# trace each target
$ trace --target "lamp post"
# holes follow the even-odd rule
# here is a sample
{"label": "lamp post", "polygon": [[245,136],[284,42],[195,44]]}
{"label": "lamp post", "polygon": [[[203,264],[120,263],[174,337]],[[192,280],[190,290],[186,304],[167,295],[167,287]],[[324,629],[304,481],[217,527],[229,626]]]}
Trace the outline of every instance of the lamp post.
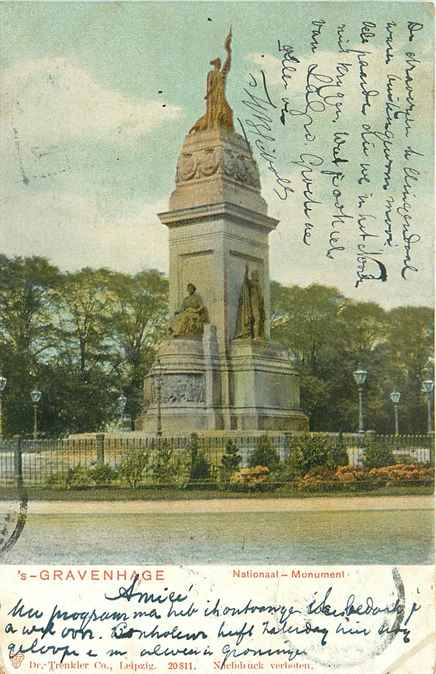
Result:
{"label": "lamp post", "polygon": [[429,379],[422,382],[422,391],[426,394],[427,398],[427,433],[430,434],[432,433],[432,418],[431,403],[434,387],[434,381]]}
{"label": "lamp post", "polygon": [[394,406],[395,431],[395,435],[399,435],[399,421],[398,408],[401,395],[400,392],[394,390],[390,395],[390,398]]}
{"label": "lamp post", "polygon": [[38,435],[38,404],[40,401],[42,393],[36,388],[30,392],[32,402],[34,414],[33,415],[34,419],[33,430],[33,439],[36,440]]}
{"label": "lamp post", "polygon": [[353,372],[353,376],[358,388],[359,406],[359,426],[358,433],[365,433],[364,423],[363,402],[363,387],[367,380],[368,372],[362,368],[358,367],[358,369]]}
{"label": "lamp post", "polygon": [[160,360],[158,357],[156,362],[157,366],[157,372],[155,382],[156,397],[157,409],[157,421],[156,436],[160,439],[162,435],[162,428],[161,399],[162,388],[161,365]]}
{"label": "lamp post", "polygon": [[118,397],[117,401],[119,416],[120,417],[119,422],[121,430],[123,428],[124,414],[125,409],[127,401],[127,397],[122,393]]}
{"label": "lamp post", "polygon": [[7,381],[6,377],[2,376],[0,376],[0,441],[3,437],[3,416],[2,399],[3,393],[5,389],[7,382]]}

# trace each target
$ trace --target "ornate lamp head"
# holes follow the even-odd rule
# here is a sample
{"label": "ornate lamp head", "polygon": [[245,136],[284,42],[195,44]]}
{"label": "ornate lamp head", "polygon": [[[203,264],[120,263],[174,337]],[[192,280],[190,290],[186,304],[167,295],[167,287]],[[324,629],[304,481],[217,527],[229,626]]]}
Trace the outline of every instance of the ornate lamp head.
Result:
{"label": "ornate lamp head", "polygon": [[117,400],[118,408],[121,415],[124,411],[127,401],[127,397],[122,393],[121,393],[118,398]]}
{"label": "ornate lamp head", "polygon": [[39,403],[40,400],[42,395],[42,392],[37,389],[33,389],[30,394],[32,402],[35,404]]}
{"label": "ornate lamp head", "polygon": [[427,379],[429,380],[424,380],[422,383],[422,391],[428,395],[432,394],[434,388],[434,384],[433,380]]}
{"label": "ornate lamp head", "polygon": [[353,372],[353,376],[358,387],[359,386],[363,386],[365,383],[367,379],[368,373],[368,371],[359,367],[358,368],[358,369]]}
{"label": "ornate lamp head", "polygon": [[400,400],[401,395],[400,392],[396,391],[394,391],[390,394],[390,398],[393,404],[398,404]]}

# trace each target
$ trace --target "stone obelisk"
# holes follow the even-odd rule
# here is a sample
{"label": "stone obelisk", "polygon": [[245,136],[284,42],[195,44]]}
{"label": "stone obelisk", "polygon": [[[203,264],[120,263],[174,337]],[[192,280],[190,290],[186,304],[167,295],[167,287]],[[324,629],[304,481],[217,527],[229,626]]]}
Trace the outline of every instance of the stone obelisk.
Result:
{"label": "stone obelisk", "polygon": [[212,69],[207,76],[206,112],[191,128],[183,143],[177,165],[176,186],[169,200],[169,211],[159,214],[160,221],[169,228],[169,255],[170,317],[167,340],[159,347],[159,358],[146,378],[145,389],[145,413],[138,421],[137,427],[148,432],[155,432],[158,415],[164,432],[280,430],[299,430],[307,428],[307,418],[300,409],[298,377],[292,368],[288,351],[270,340],[270,291],[268,238],[279,222],[267,215],[267,205],[261,195],[259,173],[249,145],[234,129],[232,111],[226,99],[225,86],[231,65],[231,33],[225,41],[227,57],[223,66],[219,57],[210,62]]}

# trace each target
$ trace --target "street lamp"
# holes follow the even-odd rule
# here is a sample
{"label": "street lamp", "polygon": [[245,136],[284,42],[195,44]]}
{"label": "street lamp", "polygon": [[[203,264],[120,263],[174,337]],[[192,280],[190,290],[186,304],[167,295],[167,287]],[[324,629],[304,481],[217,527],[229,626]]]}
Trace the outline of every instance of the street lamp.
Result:
{"label": "street lamp", "polygon": [[427,398],[427,430],[428,434],[432,434],[432,423],[431,402],[433,394],[434,384],[433,380],[429,380],[422,381],[422,392],[426,394]]}
{"label": "street lamp", "polygon": [[122,393],[121,393],[118,398],[117,400],[119,416],[120,416],[120,425],[121,429],[123,427],[124,413],[127,401],[127,397]]}
{"label": "street lamp", "polygon": [[394,391],[390,394],[390,398],[394,406],[395,429],[395,434],[398,435],[399,433],[399,426],[398,407],[401,395],[399,391]]}
{"label": "street lamp", "polygon": [[156,361],[157,367],[157,373],[155,376],[156,404],[157,402],[157,423],[156,434],[159,439],[162,435],[162,425],[161,402],[162,384],[161,369],[161,365],[159,356]]}
{"label": "street lamp", "polygon": [[5,389],[7,382],[7,381],[6,377],[2,376],[0,376],[0,441],[3,437],[3,418],[2,399],[3,393]]}
{"label": "street lamp", "polygon": [[364,425],[363,402],[363,389],[365,382],[366,384],[368,374],[367,370],[361,369],[360,367],[355,371],[353,372],[353,376],[358,388],[359,404],[359,426],[358,433],[364,433]]}
{"label": "street lamp", "polygon": [[30,395],[33,404],[34,416],[33,435],[33,439],[36,440],[38,433],[38,414],[37,410],[42,394],[37,388],[31,391]]}

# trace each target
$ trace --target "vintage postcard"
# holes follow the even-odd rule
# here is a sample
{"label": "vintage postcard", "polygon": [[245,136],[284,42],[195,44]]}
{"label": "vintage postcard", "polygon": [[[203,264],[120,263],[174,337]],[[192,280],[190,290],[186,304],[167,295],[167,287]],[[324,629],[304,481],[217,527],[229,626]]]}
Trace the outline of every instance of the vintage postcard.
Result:
{"label": "vintage postcard", "polygon": [[191,672],[306,671],[316,674],[434,674],[436,658],[434,546],[434,4],[427,2],[4,2],[0,3],[0,145],[2,153],[0,215],[0,672]]}

